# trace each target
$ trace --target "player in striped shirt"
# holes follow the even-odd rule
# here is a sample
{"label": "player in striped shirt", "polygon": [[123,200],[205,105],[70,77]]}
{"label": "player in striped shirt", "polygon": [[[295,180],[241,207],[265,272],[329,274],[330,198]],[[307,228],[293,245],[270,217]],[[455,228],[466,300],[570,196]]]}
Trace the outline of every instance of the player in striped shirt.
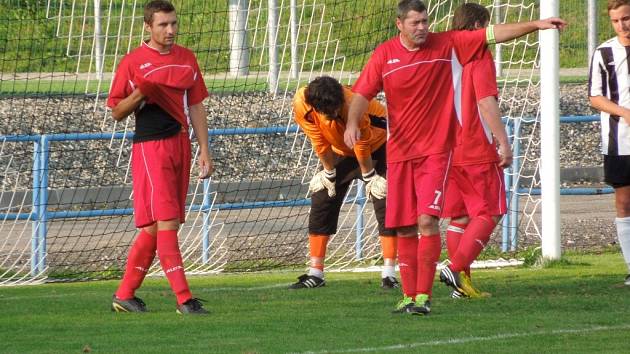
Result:
{"label": "player in striped shirt", "polygon": [[589,98],[592,107],[601,111],[601,123],[602,153],[604,157],[604,167],[605,181],[614,188],[615,194],[616,217],[615,221],[619,243],[628,269],[628,274],[625,279],[625,285],[630,286],[630,71],[629,67],[630,47],[630,0],[608,0],[608,13],[614,30],[617,36],[601,44],[593,54],[589,76]]}
{"label": "player in striped shirt", "polygon": [[339,215],[347,190],[354,179],[362,179],[366,184],[366,194],[372,201],[377,220],[384,262],[382,273],[381,287],[387,289],[400,287],[395,275],[396,239],[395,231],[385,227],[386,185],[386,151],[385,147],[386,135],[385,125],[386,109],[376,100],[370,101],[367,110],[361,119],[360,126],[362,137],[353,148],[348,148],[344,142],[344,132],[347,119],[348,107],[353,95],[352,91],[331,77],[321,76],[296,92],[293,103],[294,118],[311,142],[314,151],[318,157],[323,169],[314,176],[310,183],[309,189],[311,193],[311,209],[309,215],[309,235],[310,265],[308,273],[301,276],[295,284],[291,285],[290,289],[314,288],[325,285],[324,274],[324,262],[329,236],[336,233]]}
{"label": "player in striped shirt", "polygon": [[178,23],[174,6],[169,1],[158,0],[148,2],[144,8],[144,25],[151,38],[124,57],[117,68],[107,102],[112,111],[112,117],[118,122],[133,113],[135,118],[135,134],[133,140],[132,159],[134,222],[140,231],[129,252],[125,273],[118,289],[113,297],[112,310],[118,312],[146,312],[145,304],[134,292],[139,288],[157,252],[163,270],[176,297],[178,314],[207,314],[200,301],[192,296],[186,278],[178,240],[178,228],[185,220],[185,203],[188,190],[191,159],[191,150],[189,136],[189,124],[193,126],[199,147],[198,161],[200,170],[199,178],[208,178],[213,169],[213,164],[208,148],[208,128],[203,100],[209,96],[195,56],[190,50],[174,44]]}
{"label": "player in striped shirt", "polygon": [[[462,124],[457,126],[457,139],[459,143],[453,151],[452,167],[449,173],[443,218],[451,218],[445,235],[450,265],[444,270],[442,279],[447,279],[449,271],[459,273],[463,271],[462,284],[466,291],[453,290],[452,297],[478,297],[484,294],[473,287],[470,278],[470,266],[486,245],[498,221],[506,211],[506,200],[503,169],[510,166],[513,157],[505,129],[501,121],[499,106],[497,100],[498,92],[494,62],[491,53],[487,50],[482,58],[464,65],[462,76]],[[490,19],[490,14],[484,6],[474,3],[464,3],[454,11],[452,30],[475,30],[487,27]],[[500,144],[498,154],[495,139]]]}
{"label": "player in striped shirt", "polygon": [[[488,43],[504,42],[541,29],[561,29],[567,24],[561,19],[557,18],[510,24],[500,24],[473,31],[452,31],[441,33],[429,33],[427,8],[421,0],[401,0],[398,5],[397,26],[401,34],[377,46],[353,88],[355,93],[349,111],[345,139],[347,146],[353,146],[360,137],[358,123],[370,100],[380,91],[385,92],[387,102],[389,135],[387,145],[388,167],[388,192],[386,226],[397,229],[398,241],[398,259],[404,296],[396,308],[396,312],[427,315],[430,311],[433,281],[441,249],[441,241],[438,221],[442,211],[447,175],[455,140],[455,127],[461,108],[461,90],[460,83],[463,64],[483,57]],[[454,273],[451,282],[459,289],[459,273]]]}

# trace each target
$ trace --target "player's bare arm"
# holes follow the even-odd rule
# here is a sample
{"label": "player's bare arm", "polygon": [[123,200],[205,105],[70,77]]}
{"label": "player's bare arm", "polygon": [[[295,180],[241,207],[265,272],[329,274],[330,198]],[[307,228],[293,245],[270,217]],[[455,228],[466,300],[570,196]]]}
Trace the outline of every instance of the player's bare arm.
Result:
{"label": "player's bare arm", "polygon": [[357,160],[361,171],[364,174],[371,172],[374,168],[373,160],[372,160],[371,156],[366,156],[368,157],[361,158],[357,156]]}
{"label": "player's bare arm", "polygon": [[139,89],[135,89],[132,94],[127,97],[119,102],[112,110],[111,114],[113,119],[117,121],[120,121],[128,116],[136,110],[141,104],[145,97]]}
{"label": "player's bare arm", "polygon": [[335,161],[334,154],[332,150],[328,150],[322,154],[318,155],[320,162],[324,168],[326,170],[331,171],[336,168],[335,167]]}
{"label": "player's bare arm", "polygon": [[214,169],[213,162],[208,147],[208,126],[206,118],[206,112],[202,102],[194,105],[190,106],[190,113],[191,121],[199,147],[198,166],[199,164],[199,179],[207,179],[212,173]]}
{"label": "player's bare arm", "polygon": [[[552,17],[547,19],[525,22],[498,24],[488,27],[486,31],[493,31],[494,42],[499,43],[505,42],[522,36],[538,30],[556,29],[563,30],[568,24],[561,18]],[[490,33],[489,38],[492,38],[492,33]]]}
{"label": "player's bare arm", "polygon": [[623,118],[626,123],[630,125],[630,109],[621,106],[613,102],[606,97],[602,96],[590,96],[589,99],[592,107],[600,111],[608,113],[612,115],[616,115]]}
{"label": "player's bare arm", "polygon": [[501,159],[498,166],[505,168],[508,167],[512,164],[513,156],[510,146],[505,128],[501,120],[500,109],[496,97],[492,96],[488,96],[479,100],[477,102],[482,119],[484,120],[490,129],[499,146],[499,154]]}
{"label": "player's bare arm", "polygon": [[346,125],[346,129],[344,133],[344,142],[349,148],[353,148],[361,136],[359,126],[360,119],[367,110],[369,102],[366,98],[359,94],[355,93],[349,106],[348,112],[348,116]]}

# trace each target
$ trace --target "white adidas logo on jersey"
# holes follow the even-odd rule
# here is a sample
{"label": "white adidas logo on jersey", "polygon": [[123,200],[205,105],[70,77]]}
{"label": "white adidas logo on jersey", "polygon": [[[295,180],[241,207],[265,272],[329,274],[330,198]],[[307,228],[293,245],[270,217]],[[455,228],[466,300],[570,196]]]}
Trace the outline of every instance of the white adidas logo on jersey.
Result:
{"label": "white adidas logo on jersey", "polygon": [[387,64],[394,64],[400,62],[400,60],[395,58],[393,59],[391,59],[387,61]]}

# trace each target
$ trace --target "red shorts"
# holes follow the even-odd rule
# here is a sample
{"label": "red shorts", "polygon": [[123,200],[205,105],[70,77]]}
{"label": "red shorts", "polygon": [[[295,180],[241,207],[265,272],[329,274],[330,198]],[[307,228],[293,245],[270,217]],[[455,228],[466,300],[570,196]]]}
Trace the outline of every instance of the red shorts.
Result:
{"label": "red shorts", "polygon": [[455,218],[467,215],[473,217],[484,215],[497,216],[505,214],[507,209],[506,196],[503,169],[495,163],[478,164],[459,166],[452,166],[449,176],[449,185],[446,195],[445,206],[442,217],[446,218],[448,217]]}
{"label": "red shorts", "polygon": [[132,149],[133,200],[135,223],[138,228],[144,227],[159,221],[164,221],[178,218],[182,224],[185,220],[185,204],[188,191],[191,161],[191,153],[190,142],[187,134],[183,131],[173,136],[159,140],[134,143]]}
{"label": "red shorts", "polygon": [[447,176],[450,164],[451,152],[441,153],[401,162],[388,163],[387,176],[387,198],[386,227],[393,228],[416,225],[419,215],[427,215],[440,216],[443,206],[443,194],[446,188]]}

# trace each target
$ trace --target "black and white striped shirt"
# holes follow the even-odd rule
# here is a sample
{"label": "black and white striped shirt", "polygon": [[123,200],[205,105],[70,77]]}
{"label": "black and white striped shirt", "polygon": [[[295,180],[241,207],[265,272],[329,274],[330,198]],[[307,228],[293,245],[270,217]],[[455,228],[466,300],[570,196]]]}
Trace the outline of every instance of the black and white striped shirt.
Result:
{"label": "black and white striped shirt", "polygon": [[[630,108],[630,62],[628,58],[630,54],[630,47],[624,47],[616,37],[605,42],[598,47],[593,56],[589,76],[589,96],[603,96],[623,107]],[[611,156],[630,155],[630,127],[623,118],[601,111],[602,154]]]}

